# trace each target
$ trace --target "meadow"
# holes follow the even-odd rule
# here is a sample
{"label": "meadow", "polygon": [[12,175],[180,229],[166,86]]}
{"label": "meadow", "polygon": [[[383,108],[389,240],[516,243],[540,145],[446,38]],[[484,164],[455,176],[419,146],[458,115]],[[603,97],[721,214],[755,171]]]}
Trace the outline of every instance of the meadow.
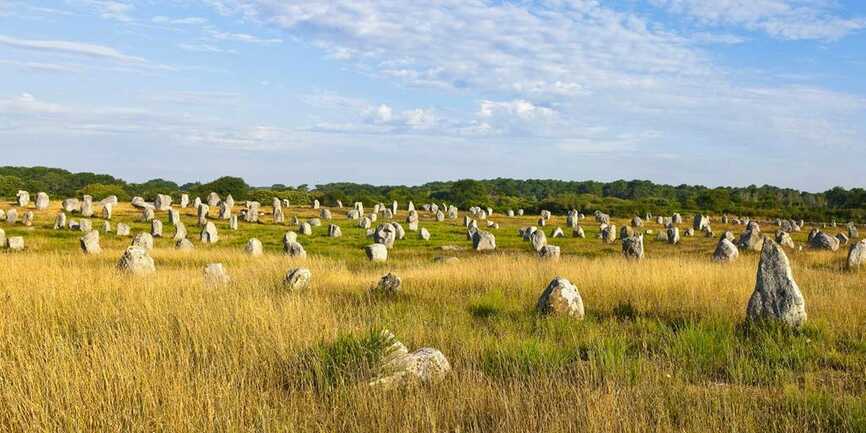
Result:
{"label": "meadow", "polygon": [[[750,326],[744,322],[746,305],[754,287],[758,254],[744,251],[735,263],[717,264],[710,260],[718,238],[687,237],[677,246],[646,237],[644,261],[625,261],[619,242],[604,245],[591,218],[581,221],[588,238],[572,238],[563,215],[554,216],[545,233],[560,225],[568,237],[548,240],[563,249],[561,261],[541,261],[516,230],[536,223],[538,216],[490,216],[498,223],[496,252],[475,253],[460,219],[438,222],[422,211],[420,225],[432,233],[431,241],[419,240],[413,231],[397,242],[386,263],[368,263],[362,248],[371,242],[343,210],[331,208],[344,237],[327,238],[327,222],[299,239],[310,256],[292,260],[282,253],[281,237],[292,225],[242,223],[238,231],[229,231],[227,222],[216,221],[221,241],[210,247],[199,242],[192,208],[182,212],[196,250],[176,252],[165,212],[156,213],[166,223],[166,238],[155,240],[156,273],[143,278],[119,274],[114,265],[132,238],[102,234],[102,255],[86,256],[79,249],[80,232],[51,230],[58,203],[37,212],[33,227],[0,223],[8,236],[25,236],[25,252],[0,252],[0,432],[645,432],[654,431],[821,432],[866,432],[866,273],[845,270],[845,252],[787,251],[810,318],[798,332],[771,325]],[[435,347],[446,355],[454,371],[439,384],[388,389],[367,386],[382,354],[381,329],[388,329],[410,348]],[[579,289],[587,312],[584,320],[540,316],[534,311],[539,295],[555,275],[567,278]],[[307,266],[313,273],[311,288],[288,293],[280,283],[288,268]],[[403,292],[391,298],[372,294],[369,288],[389,270],[403,278]],[[227,286],[206,286],[201,269],[213,262],[224,263],[232,280]],[[150,230],[133,207],[117,205],[112,222],[131,223],[133,234]],[[265,255],[251,258],[242,249],[253,236],[264,243]],[[308,207],[286,208],[286,219],[317,217],[319,212]],[[713,230],[740,233],[745,227],[720,225],[714,218]],[[797,245],[804,245],[809,226],[792,236]],[[436,256],[457,256],[458,263],[436,263]],[[763,223],[764,233],[775,233],[776,226]],[[658,231],[662,227],[649,221],[644,229]]]}

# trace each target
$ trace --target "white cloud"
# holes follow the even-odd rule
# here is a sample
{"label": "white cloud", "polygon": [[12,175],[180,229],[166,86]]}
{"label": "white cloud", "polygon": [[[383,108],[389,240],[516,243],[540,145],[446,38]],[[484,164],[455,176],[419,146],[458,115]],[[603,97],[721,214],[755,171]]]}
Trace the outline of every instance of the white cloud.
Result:
{"label": "white cloud", "polygon": [[834,14],[835,1],[829,0],[650,0],[653,4],[665,8],[673,13],[690,16],[702,24],[713,25],[729,25],[740,26],[753,31],[762,31],[774,37],[784,39],[804,39],[835,40],[866,28],[866,17],[856,17],[844,18]]}
{"label": "white cloud", "polygon": [[110,60],[128,64],[144,64],[148,62],[143,58],[124,54],[113,48],[101,45],[92,44],[73,41],[53,40],[35,40],[21,39],[8,36],[0,35],[0,45],[4,45],[16,48],[36,51],[51,52],[84,56]]}
{"label": "white cloud", "polygon": [[186,51],[208,53],[217,53],[236,54],[239,52],[236,50],[223,48],[215,45],[203,43],[181,43],[176,46]]}
{"label": "white cloud", "polygon": [[215,31],[208,32],[211,37],[217,40],[240,42],[249,44],[268,45],[279,44],[283,42],[282,39],[276,38],[262,38],[254,35],[243,33],[235,33]]}
{"label": "white cloud", "polygon": [[200,25],[207,24],[208,20],[206,18],[198,17],[193,17],[177,18],[162,16],[156,16],[152,18],[152,22],[159,24],[180,25]]}
{"label": "white cloud", "polygon": [[82,5],[92,10],[102,18],[124,22],[131,22],[135,20],[129,14],[135,9],[134,5],[118,1],[108,0],[74,0],[74,2]]}

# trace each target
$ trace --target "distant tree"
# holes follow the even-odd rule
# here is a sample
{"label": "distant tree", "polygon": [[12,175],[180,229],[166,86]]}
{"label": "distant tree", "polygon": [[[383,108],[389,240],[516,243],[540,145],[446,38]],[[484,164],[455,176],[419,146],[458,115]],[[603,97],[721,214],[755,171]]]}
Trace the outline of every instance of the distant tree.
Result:
{"label": "distant tree", "polygon": [[119,200],[128,200],[131,198],[129,194],[122,186],[114,184],[90,184],[81,189],[77,192],[77,196],[90,195],[96,200],[100,200],[113,195],[117,196]]}

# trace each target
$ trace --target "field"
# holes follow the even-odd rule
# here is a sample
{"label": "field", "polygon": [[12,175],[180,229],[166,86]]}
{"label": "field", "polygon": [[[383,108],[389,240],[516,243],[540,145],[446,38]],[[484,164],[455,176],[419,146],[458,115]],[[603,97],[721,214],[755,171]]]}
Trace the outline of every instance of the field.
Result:
{"label": "field", "polygon": [[[721,266],[709,260],[718,238],[688,237],[675,247],[647,236],[645,261],[623,260],[619,242],[607,245],[596,239],[597,224],[584,219],[587,239],[572,238],[561,214],[544,231],[560,225],[569,237],[548,241],[563,248],[559,262],[540,261],[516,229],[535,224],[537,216],[511,218],[495,214],[497,251],[485,254],[474,252],[459,219],[438,223],[422,211],[421,225],[432,232],[431,242],[419,241],[413,231],[395,245],[386,264],[369,264],[361,248],[371,242],[343,210],[334,209],[335,223],[343,228],[343,238],[327,238],[327,222],[301,241],[310,257],[302,261],[282,255],[281,237],[292,225],[244,224],[235,232],[217,220],[221,242],[207,247],[198,241],[192,208],[182,215],[197,249],[193,252],[175,252],[165,212],[166,235],[152,252],[158,272],[145,278],[117,274],[115,264],[132,239],[103,234],[101,256],[84,256],[77,245],[81,232],[51,230],[58,203],[49,210],[37,211],[34,226],[0,224],[8,236],[24,235],[27,251],[0,253],[0,431],[17,432],[567,432],[654,431],[823,432],[866,431],[866,274],[844,270],[845,252],[787,251],[806,302],[809,320],[801,331],[744,325],[746,304],[753,289],[758,255],[742,251],[737,262]],[[388,389],[369,387],[381,348],[376,333],[385,327],[410,348],[436,347],[448,357],[454,371],[436,385]],[[588,314],[583,321],[537,316],[535,306],[542,289],[557,275],[570,279],[580,291]],[[287,293],[279,284],[288,268],[306,265],[314,273],[310,290]],[[388,270],[403,278],[403,292],[395,297],[374,296],[368,289]],[[204,285],[202,268],[213,261],[225,264],[233,282],[219,287]],[[119,204],[112,222],[132,222],[133,234],[150,229],[134,208]],[[253,236],[264,242],[265,256],[246,256],[242,246]],[[319,216],[313,208],[287,208],[286,219]],[[436,263],[434,256],[458,256],[459,263]],[[798,246],[804,244],[808,227],[793,236]],[[712,224],[716,233],[744,228]],[[777,227],[764,223],[763,232],[773,233]],[[443,251],[445,244],[463,248],[459,251]],[[644,229],[661,229],[650,221]]]}

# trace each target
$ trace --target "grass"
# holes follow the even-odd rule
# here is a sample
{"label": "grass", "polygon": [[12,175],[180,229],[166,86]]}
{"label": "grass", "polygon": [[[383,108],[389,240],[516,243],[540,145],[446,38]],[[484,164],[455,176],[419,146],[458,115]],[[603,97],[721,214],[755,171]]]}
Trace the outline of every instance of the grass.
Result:
{"label": "grass", "polygon": [[[0,253],[0,431],[247,432],[394,432],[666,431],[815,432],[866,431],[866,280],[863,273],[843,272],[844,252],[789,252],[795,275],[806,299],[809,321],[804,329],[794,332],[770,324],[744,326],[745,306],[753,288],[757,256],[746,252],[734,264],[718,265],[709,260],[717,239],[686,238],[676,247],[647,238],[647,259],[635,264],[619,257],[619,244],[605,245],[595,238],[597,226],[586,220],[587,239],[549,239],[564,252],[560,262],[539,261],[517,234],[517,228],[534,224],[535,218],[492,217],[500,223],[495,254],[473,253],[459,220],[437,223],[425,215],[421,224],[434,234],[430,243],[415,239],[412,232],[392,250],[387,264],[369,264],[361,248],[368,243],[362,230],[335,213],[345,237],[329,240],[326,224],[300,240],[311,257],[297,261],[281,255],[280,239],[289,226],[245,225],[236,233],[219,221],[221,241],[188,254],[174,251],[170,239],[158,239],[153,255],[158,273],[146,278],[130,278],[113,272],[114,264],[131,239],[102,235],[103,255],[85,257],[78,249],[78,233],[50,230],[55,209],[38,212],[34,227],[0,225],[9,236],[24,235],[29,249],[23,253]],[[440,348],[455,369],[448,379],[433,386],[386,391],[365,386],[385,345],[377,330],[389,328],[411,350],[426,346]],[[557,274],[578,286],[588,315],[583,321],[538,316],[533,310],[539,294]],[[309,291],[288,293],[279,284],[287,269],[308,266],[314,275]],[[402,293],[395,297],[371,296],[368,289],[388,270],[403,278]],[[224,262],[233,282],[226,287],[205,286],[201,269],[210,262]],[[243,246],[251,236],[262,240],[267,254],[256,259],[243,255]],[[131,222],[138,213],[121,204],[113,221]],[[434,263],[433,256],[458,255],[459,264]],[[192,239],[197,232],[191,210],[183,214]],[[312,209],[291,208],[286,217],[316,215]],[[441,251],[443,244],[464,247],[461,251]],[[133,223],[133,233],[147,229],[147,224]],[[808,230],[793,237],[801,245]]]}

